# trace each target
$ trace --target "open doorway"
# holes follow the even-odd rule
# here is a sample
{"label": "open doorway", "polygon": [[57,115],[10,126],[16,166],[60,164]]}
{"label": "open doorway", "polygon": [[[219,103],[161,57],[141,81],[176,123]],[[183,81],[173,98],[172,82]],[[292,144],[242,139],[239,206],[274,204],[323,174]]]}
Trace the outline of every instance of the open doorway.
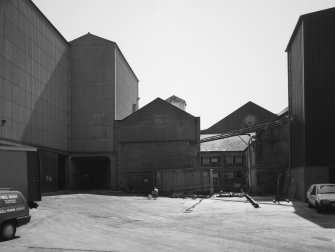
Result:
{"label": "open doorway", "polygon": [[72,171],[73,184],[74,189],[99,189],[108,188],[110,185],[110,166],[111,162],[108,157],[73,157],[72,160],[72,166],[73,172]]}
{"label": "open doorway", "polygon": [[58,157],[58,189],[60,190],[64,190],[66,185],[66,172],[67,160],[68,162],[67,156],[63,155],[60,154]]}

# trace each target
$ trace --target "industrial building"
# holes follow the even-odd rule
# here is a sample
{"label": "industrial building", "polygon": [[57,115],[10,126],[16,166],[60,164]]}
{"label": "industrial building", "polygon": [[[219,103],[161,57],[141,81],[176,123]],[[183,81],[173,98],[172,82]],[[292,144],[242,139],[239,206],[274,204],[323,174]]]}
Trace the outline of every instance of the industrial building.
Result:
{"label": "industrial building", "polygon": [[246,162],[246,168],[249,174],[251,191],[255,194],[260,195],[273,195],[277,194],[285,196],[288,190],[288,183],[289,151],[289,131],[288,110],[285,109],[278,114],[270,128],[266,126],[257,130],[255,135],[251,138],[247,148],[244,152],[244,159]]}
{"label": "industrial building", "polygon": [[[116,43],[89,33],[75,40],[68,42],[31,0],[1,0],[0,5],[0,117],[1,121],[0,132],[0,187],[14,187],[24,192],[30,200],[38,200],[40,193],[59,190],[65,188],[117,187],[114,121],[123,119],[138,109],[138,80]],[[18,181],[17,174],[23,177]]]}
{"label": "industrial building", "polygon": [[234,130],[241,129],[268,122],[273,121],[277,116],[273,113],[250,101],[245,104],[228,115],[218,122],[211,126],[207,129],[201,131],[201,134],[215,134],[226,133]]}
{"label": "industrial building", "polygon": [[[248,189],[251,193],[273,195],[282,190],[285,178],[287,178],[287,174],[289,159],[289,149],[288,112],[286,108],[277,115],[263,108],[252,102],[248,102],[206,130],[202,130],[201,141],[201,168],[213,168],[213,183],[216,189],[227,191],[238,191],[242,188],[248,187]],[[210,131],[213,134],[203,134]]]}
{"label": "industrial building", "polygon": [[[200,133],[200,118],[192,115],[162,99],[158,98],[124,119],[117,122],[116,130],[117,142],[117,162],[119,183],[121,188],[127,188],[136,191],[148,191],[156,185],[162,190],[172,187],[182,187],[193,184],[198,185],[204,182],[201,181],[203,172],[195,171],[199,169],[199,153],[200,147],[199,143]],[[182,180],[178,182],[174,179],[170,180],[172,174]],[[201,178],[197,175],[201,174]]]}
{"label": "industrial building", "polygon": [[288,58],[288,70],[289,110],[289,114],[292,119],[290,125],[290,181],[298,184],[296,195],[302,201],[309,186],[314,183],[322,183],[335,182],[335,166],[334,149],[333,144],[335,140],[335,134],[333,123],[335,120],[335,70],[335,8],[332,8],[300,16],[287,47],[286,50]]}
{"label": "industrial building", "polygon": [[[240,189],[247,185],[247,169],[246,160],[244,156],[244,152],[248,147],[250,137],[247,135],[243,135],[239,136],[235,136],[223,139],[220,139],[208,142],[201,143],[200,148],[200,167],[205,170],[209,169],[213,169],[213,186],[215,191],[236,192],[240,192]],[[214,136],[209,134],[205,134],[200,136],[203,138]]]}

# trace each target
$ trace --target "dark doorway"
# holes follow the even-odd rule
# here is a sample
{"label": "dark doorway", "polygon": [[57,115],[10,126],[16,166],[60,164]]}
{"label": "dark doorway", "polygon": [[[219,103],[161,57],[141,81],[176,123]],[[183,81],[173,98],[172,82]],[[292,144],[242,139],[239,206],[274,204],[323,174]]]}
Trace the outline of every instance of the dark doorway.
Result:
{"label": "dark doorway", "polygon": [[272,195],[276,194],[277,188],[277,172],[275,171],[257,171],[257,193],[261,195]]}
{"label": "dark doorway", "polygon": [[142,192],[146,194],[150,193],[153,188],[155,179],[154,178],[154,173],[152,172],[136,172],[129,174],[130,176],[130,182],[129,186],[132,191],[137,192]]}
{"label": "dark doorway", "polygon": [[66,173],[65,175],[66,165],[66,161],[67,159],[65,155],[59,155],[58,162],[58,187],[61,191],[62,190],[65,188],[66,181],[65,179]]}
{"label": "dark doorway", "polygon": [[53,152],[44,150],[38,150],[39,159],[40,173],[40,179],[41,191],[42,193],[49,192],[54,192],[58,190],[58,153]]}
{"label": "dark doorway", "polygon": [[73,157],[72,160],[73,175],[72,173],[73,181],[73,187],[77,189],[101,189],[106,188],[110,186],[110,166],[111,160],[107,157]]}

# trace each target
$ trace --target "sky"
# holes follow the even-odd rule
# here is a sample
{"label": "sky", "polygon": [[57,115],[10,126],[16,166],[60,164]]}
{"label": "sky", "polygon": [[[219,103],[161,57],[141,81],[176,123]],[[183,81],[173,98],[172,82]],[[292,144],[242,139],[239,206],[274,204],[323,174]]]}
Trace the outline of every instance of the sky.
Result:
{"label": "sky", "polygon": [[285,50],[300,15],[328,8],[335,7],[335,0],[56,0],[32,0],[35,4],[69,42],[89,32],[93,34],[116,42],[139,80],[140,108],[158,97],[165,99],[175,95],[185,100],[187,105],[186,111],[195,116],[201,117],[201,129],[206,129],[222,119],[249,101],[253,102],[274,113],[278,113],[288,106],[287,71],[287,57]]}

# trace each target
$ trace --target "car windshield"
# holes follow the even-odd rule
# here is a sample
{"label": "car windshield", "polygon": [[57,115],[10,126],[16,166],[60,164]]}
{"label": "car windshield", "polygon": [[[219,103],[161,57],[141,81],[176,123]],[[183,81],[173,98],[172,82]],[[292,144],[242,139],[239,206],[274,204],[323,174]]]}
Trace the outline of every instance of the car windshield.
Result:
{"label": "car windshield", "polygon": [[321,194],[331,193],[335,193],[335,185],[321,185],[323,186],[319,186],[318,189],[318,193]]}

